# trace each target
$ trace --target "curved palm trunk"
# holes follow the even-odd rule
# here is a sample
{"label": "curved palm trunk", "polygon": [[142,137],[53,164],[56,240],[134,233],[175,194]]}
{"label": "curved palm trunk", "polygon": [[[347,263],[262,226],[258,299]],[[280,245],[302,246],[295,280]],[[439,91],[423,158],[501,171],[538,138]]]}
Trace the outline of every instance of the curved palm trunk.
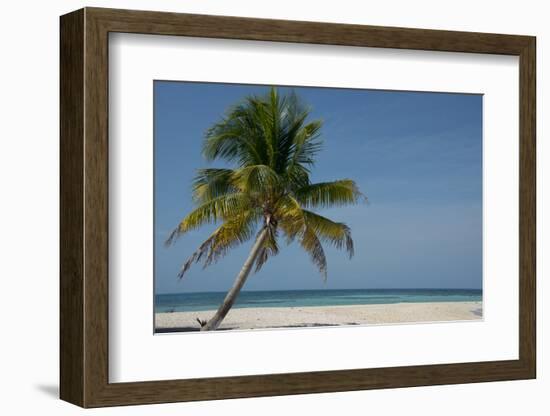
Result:
{"label": "curved palm trunk", "polygon": [[201,331],[216,330],[219,326],[233,305],[240,291],[248,277],[258,254],[263,243],[268,234],[267,230],[265,227],[258,236],[253,246],[249,255],[236,278],[234,284],[228,292],[219,308],[215,314],[206,324],[201,327]]}

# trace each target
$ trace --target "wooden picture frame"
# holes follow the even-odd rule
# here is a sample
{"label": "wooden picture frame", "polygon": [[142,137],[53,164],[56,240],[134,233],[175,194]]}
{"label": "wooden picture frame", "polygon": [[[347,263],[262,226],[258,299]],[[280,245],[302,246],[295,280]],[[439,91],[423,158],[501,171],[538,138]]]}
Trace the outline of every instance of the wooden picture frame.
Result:
{"label": "wooden picture frame", "polygon": [[[92,8],[86,8],[62,16],[60,21],[61,39],[60,61],[61,71],[60,111],[61,155],[60,332],[60,395],[62,399],[83,407],[92,407],[329,392],[536,378],[536,324],[535,253],[536,249],[535,108],[535,37],[525,36],[443,31],[230,17]],[[110,32],[305,43],[509,55],[519,56],[520,183],[519,190],[520,233],[519,296],[519,359],[514,360],[297,373],[126,383],[109,383],[108,373],[108,124],[108,36]]]}

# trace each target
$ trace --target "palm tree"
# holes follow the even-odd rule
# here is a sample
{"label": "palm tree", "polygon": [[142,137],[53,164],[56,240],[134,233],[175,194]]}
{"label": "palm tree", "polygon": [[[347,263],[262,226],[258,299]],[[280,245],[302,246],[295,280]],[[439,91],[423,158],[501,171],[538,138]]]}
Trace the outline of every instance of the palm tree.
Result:
{"label": "palm tree", "polygon": [[327,242],[340,249],[346,249],[351,259],[353,255],[353,242],[350,229],[346,224],[333,221],[309,210],[357,203],[363,196],[353,180],[348,179],[319,183],[310,183],[310,170],[321,147],[320,133],[322,122],[318,120],[307,122],[309,111],[294,93],[281,96],[275,87],[266,96],[250,96],[230,109],[220,121],[207,130],[203,147],[203,154],[207,160],[222,159],[234,165],[234,169],[199,169],[193,183],[193,199],[197,207],[182,220],[166,241],[167,246],[182,235],[207,223],[222,223],[183,264],[179,274],[180,279],[193,264],[202,261],[205,268],[227,254],[230,249],[255,237],[255,241],[249,255],[215,315],[208,321],[199,321],[202,330],[216,330],[231,308],[253,267],[258,272],[269,258],[279,253],[278,235],[281,230],[289,243],[297,239],[325,280],[327,275],[327,262],[321,242]]}

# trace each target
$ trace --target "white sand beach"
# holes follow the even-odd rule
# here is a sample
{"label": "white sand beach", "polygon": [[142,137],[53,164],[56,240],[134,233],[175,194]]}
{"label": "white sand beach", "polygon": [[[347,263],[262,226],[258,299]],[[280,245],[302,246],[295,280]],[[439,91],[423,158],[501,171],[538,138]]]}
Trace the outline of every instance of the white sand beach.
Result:
{"label": "white sand beach", "polygon": [[[256,329],[331,326],[350,325],[381,324],[409,323],[420,322],[482,320],[482,302],[433,302],[431,303],[407,303],[364,305],[299,307],[234,308],[229,312],[219,329]],[[199,330],[197,319],[208,320],[216,311],[202,311],[200,312],[178,312],[156,313],[155,324],[157,332],[174,332]]]}

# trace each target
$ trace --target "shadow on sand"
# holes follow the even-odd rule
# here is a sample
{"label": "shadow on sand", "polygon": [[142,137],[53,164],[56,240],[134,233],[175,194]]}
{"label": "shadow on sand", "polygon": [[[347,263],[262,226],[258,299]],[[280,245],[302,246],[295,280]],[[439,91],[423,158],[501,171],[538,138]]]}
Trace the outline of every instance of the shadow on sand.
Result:
{"label": "shadow on sand", "polygon": [[[331,327],[345,325],[359,325],[353,322],[339,325],[318,323],[304,324],[290,325],[273,327],[257,328],[248,328],[245,330],[262,329],[269,329],[300,328],[323,327]],[[188,332],[200,332],[200,328],[196,327],[173,327],[169,328],[156,328],[154,333],[165,333]],[[235,329],[240,330],[245,328],[232,327],[226,328],[220,328],[216,331],[226,331]]]}

